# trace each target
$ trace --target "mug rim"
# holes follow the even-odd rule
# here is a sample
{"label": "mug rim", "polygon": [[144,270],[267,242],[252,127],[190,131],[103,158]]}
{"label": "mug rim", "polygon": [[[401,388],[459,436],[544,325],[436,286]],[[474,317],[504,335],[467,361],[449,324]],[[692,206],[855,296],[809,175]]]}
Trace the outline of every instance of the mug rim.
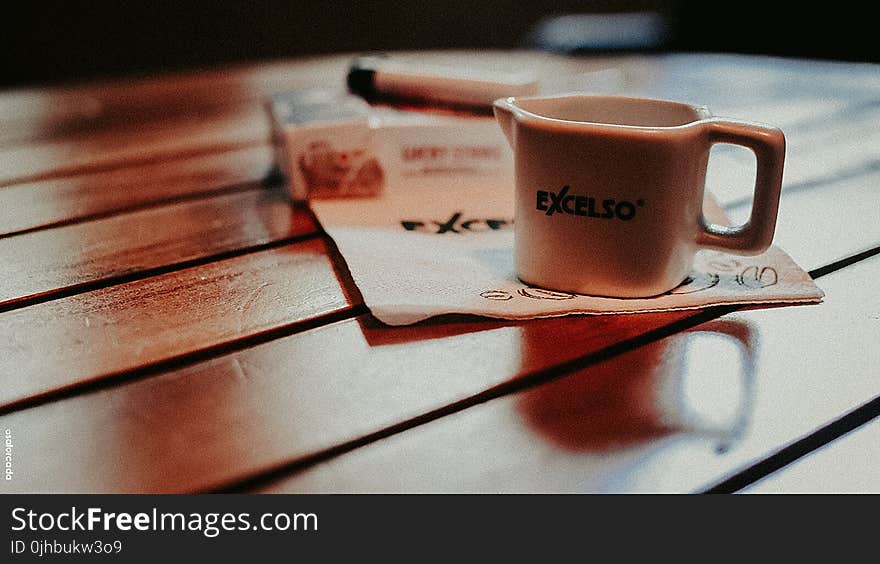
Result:
{"label": "mug rim", "polygon": [[[575,92],[548,95],[526,96],[515,96],[500,98],[494,101],[493,105],[511,111],[518,120],[525,120],[537,123],[566,127],[583,128],[599,127],[640,131],[655,131],[659,132],[676,131],[692,128],[714,118],[707,106],[656,98],[610,95],[595,95],[584,93]],[[610,101],[628,101],[676,106],[690,110],[694,113],[695,119],[682,124],[672,125],[634,125],[583,120],[575,120],[551,117],[530,111],[517,104],[521,101],[579,99],[577,98]]]}

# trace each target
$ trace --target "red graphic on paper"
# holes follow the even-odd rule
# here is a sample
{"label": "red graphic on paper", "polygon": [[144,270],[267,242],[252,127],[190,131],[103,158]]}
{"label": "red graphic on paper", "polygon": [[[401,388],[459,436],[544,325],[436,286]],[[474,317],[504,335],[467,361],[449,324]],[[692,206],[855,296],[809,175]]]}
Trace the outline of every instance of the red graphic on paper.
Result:
{"label": "red graphic on paper", "polygon": [[310,197],[373,196],[379,194],[384,186],[384,171],[376,158],[366,148],[356,148],[349,150],[335,150],[328,141],[317,141],[309,144],[305,152],[299,156],[298,164]]}

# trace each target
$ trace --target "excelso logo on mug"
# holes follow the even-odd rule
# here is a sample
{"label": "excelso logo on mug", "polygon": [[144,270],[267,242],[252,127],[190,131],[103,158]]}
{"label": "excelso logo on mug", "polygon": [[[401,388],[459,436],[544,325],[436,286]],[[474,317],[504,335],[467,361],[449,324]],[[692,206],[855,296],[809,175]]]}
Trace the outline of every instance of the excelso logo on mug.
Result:
{"label": "excelso logo on mug", "polygon": [[536,210],[545,212],[548,217],[558,213],[595,218],[608,219],[616,218],[627,222],[635,217],[637,209],[645,204],[644,200],[640,199],[635,203],[626,200],[618,201],[611,199],[606,199],[599,201],[597,210],[597,199],[588,196],[569,194],[570,186],[565,184],[559,193],[539,189],[536,194]]}

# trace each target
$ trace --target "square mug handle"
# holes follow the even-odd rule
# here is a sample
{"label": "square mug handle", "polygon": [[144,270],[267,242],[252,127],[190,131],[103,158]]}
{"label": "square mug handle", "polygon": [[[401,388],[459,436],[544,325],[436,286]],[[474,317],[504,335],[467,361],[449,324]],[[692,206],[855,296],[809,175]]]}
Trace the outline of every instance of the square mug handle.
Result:
{"label": "square mug handle", "polygon": [[775,231],[782,181],[785,152],[785,137],[780,129],[742,121],[720,118],[713,118],[704,124],[709,145],[723,143],[743,146],[755,153],[757,168],[752,207],[748,221],[739,227],[727,227],[708,223],[704,215],[701,220],[697,241],[699,246],[746,255],[760,254],[770,247]]}

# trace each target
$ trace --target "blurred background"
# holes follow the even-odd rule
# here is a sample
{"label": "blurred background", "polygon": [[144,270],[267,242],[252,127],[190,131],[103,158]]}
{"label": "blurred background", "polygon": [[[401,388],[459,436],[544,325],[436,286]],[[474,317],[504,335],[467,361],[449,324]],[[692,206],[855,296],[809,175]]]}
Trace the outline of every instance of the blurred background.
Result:
{"label": "blurred background", "polygon": [[0,34],[0,87],[53,84],[215,66],[224,64],[342,52],[466,48],[530,48],[579,53],[619,51],[709,51],[874,62],[880,61],[880,42],[873,41],[875,24],[865,2],[702,2],[691,0],[643,1],[602,0],[588,1],[547,1],[487,0],[474,2],[439,0],[429,2],[287,1],[258,0],[247,2],[220,0],[212,2],[8,2],[4,7],[4,20]]}

